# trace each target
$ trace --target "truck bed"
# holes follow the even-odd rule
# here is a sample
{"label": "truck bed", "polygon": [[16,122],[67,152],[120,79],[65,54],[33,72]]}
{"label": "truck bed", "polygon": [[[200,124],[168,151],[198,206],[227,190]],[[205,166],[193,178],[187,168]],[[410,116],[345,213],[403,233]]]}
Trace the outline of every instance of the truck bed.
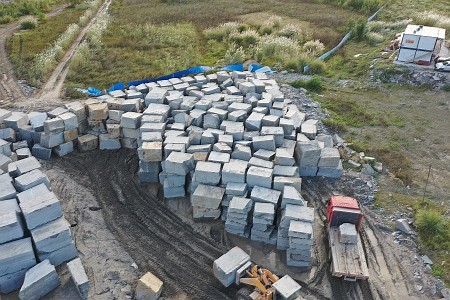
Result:
{"label": "truck bed", "polygon": [[333,276],[341,277],[343,276],[350,280],[361,279],[369,279],[369,274],[366,260],[360,236],[358,233],[356,244],[348,244],[340,243],[339,238],[339,227],[329,227],[329,240],[332,259],[331,271]]}

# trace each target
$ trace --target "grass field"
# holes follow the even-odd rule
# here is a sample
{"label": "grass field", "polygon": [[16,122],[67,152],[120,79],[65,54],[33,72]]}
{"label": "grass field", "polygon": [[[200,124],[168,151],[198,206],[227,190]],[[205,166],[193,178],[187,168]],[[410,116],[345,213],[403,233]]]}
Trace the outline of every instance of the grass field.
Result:
{"label": "grass field", "polygon": [[[256,31],[261,39],[266,37],[268,29],[276,38],[283,27],[289,24],[301,29],[302,33],[302,41],[296,41],[299,50],[307,40],[319,39],[327,48],[331,48],[342,38],[349,20],[360,17],[360,12],[334,5],[311,0],[298,1],[252,0],[240,1],[236,0],[226,1],[167,1],[119,0],[113,2],[110,12],[112,20],[103,39],[104,47],[91,57],[89,62],[78,68],[73,68],[68,77],[69,85],[94,86],[103,89],[118,81],[127,81],[158,76],[196,65],[223,65],[230,44],[224,41],[217,41],[206,37],[205,30],[216,27],[227,22],[239,22],[243,26],[239,29],[247,34]],[[244,52],[240,59],[254,59],[257,51],[252,43],[244,45]],[[263,61],[272,65],[284,59],[266,55]],[[228,56],[235,57],[240,53],[228,53]]]}
{"label": "grass field", "polygon": [[15,69],[17,78],[31,80],[30,75],[30,70],[34,64],[36,55],[43,52],[47,48],[64,32],[69,24],[76,23],[85,10],[85,6],[67,8],[60,14],[54,17],[47,19],[41,19],[35,29],[20,31],[6,41],[6,47],[11,61]]}
{"label": "grass field", "polygon": [[16,0],[9,3],[0,3],[0,24],[5,24],[9,23],[22,16],[31,15],[42,15],[45,13],[50,11],[55,6],[63,4],[66,1],[58,0]]}

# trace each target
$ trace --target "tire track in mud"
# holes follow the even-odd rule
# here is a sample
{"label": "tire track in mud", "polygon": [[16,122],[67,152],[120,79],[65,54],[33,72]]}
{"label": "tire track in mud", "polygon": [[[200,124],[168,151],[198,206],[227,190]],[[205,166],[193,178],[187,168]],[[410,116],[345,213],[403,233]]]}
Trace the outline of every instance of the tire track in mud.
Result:
{"label": "tire track in mud", "polygon": [[[137,167],[137,156],[131,151],[123,149],[119,151],[105,152],[74,153],[62,159],[54,160],[55,165],[65,170],[69,170],[85,186],[93,192],[100,206],[107,225],[116,238],[132,257],[142,271],[150,271],[160,278],[164,283],[163,296],[172,299],[178,298],[182,295],[186,295],[191,299],[231,299],[237,291],[234,287],[224,288],[212,274],[212,264],[214,260],[225,252],[226,248],[214,242],[212,238],[200,234],[194,231],[190,225],[184,222],[165,205],[155,197],[155,193],[143,188],[137,180],[135,174]],[[120,188],[119,194],[116,187]]]}

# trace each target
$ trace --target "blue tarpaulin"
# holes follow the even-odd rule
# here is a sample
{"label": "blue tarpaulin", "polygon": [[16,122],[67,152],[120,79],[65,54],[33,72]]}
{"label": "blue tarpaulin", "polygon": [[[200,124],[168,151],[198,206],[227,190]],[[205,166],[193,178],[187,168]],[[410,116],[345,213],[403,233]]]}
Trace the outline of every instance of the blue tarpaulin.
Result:
{"label": "blue tarpaulin", "polygon": [[93,87],[88,87],[87,91],[89,95],[94,96],[96,97],[101,95],[102,93],[103,92]]}
{"label": "blue tarpaulin", "polygon": [[[152,78],[130,81],[127,84],[128,87],[132,86],[136,86],[140,84],[159,81],[160,80],[165,80],[173,78],[178,78],[190,75],[212,71],[217,69],[211,67],[205,66],[198,66],[183,70],[170,74],[161,76],[157,78]],[[234,65],[229,65],[219,69],[225,71],[244,71],[244,64],[236,64]],[[254,72],[260,69],[265,72],[271,72],[271,69],[267,67],[255,64],[251,64],[249,67],[249,71],[253,71]],[[108,93],[115,90],[124,90],[125,86],[124,82],[120,82],[115,84],[108,89]],[[99,92],[102,93],[97,89],[91,87],[87,90],[92,89],[93,93]]]}

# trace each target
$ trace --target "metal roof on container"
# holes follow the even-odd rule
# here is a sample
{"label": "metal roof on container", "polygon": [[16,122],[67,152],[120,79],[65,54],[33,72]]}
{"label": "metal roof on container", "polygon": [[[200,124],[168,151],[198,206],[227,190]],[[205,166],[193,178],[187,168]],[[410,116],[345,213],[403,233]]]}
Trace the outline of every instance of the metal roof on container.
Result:
{"label": "metal roof on container", "polygon": [[446,33],[445,29],[436,27],[432,27],[420,25],[408,25],[405,30],[404,34],[417,35],[421,36],[434,37],[441,39],[445,39],[445,35]]}
{"label": "metal roof on container", "polygon": [[353,209],[359,209],[359,206],[357,201],[355,198],[343,196],[331,196],[330,201],[331,202],[330,204],[335,207],[339,207]]}

